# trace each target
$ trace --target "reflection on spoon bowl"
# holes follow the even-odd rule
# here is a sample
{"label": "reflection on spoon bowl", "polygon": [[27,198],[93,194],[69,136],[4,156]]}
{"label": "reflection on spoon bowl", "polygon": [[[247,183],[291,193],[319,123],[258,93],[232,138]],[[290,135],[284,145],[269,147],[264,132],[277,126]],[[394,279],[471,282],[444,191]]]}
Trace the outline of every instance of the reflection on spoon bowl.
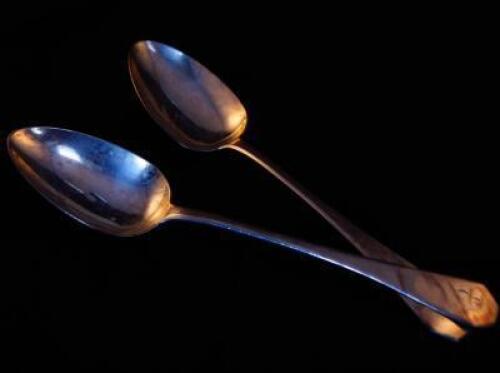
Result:
{"label": "reflection on spoon bowl", "polygon": [[142,158],[120,147],[90,136],[67,130],[41,127],[36,127],[15,132],[8,138],[9,152],[14,162],[30,183],[43,195],[63,211],[87,225],[109,234],[124,236],[140,234],[151,230],[163,219],[170,208],[170,189],[167,181],[158,169]]}

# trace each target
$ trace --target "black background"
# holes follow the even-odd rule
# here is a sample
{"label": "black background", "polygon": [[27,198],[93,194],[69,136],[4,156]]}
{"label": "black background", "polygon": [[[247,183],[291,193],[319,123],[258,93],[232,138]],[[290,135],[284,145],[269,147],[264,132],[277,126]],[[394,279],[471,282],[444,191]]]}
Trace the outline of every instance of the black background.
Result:
{"label": "black background", "polygon": [[248,109],[250,121],[245,138],[332,206],[420,267],[485,282],[494,294],[500,294],[497,253],[498,166],[497,61],[489,20],[467,9],[425,10],[356,8],[348,9],[293,5],[278,10],[244,3],[220,9],[137,3],[133,7],[93,8],[81,2],[78,6],[29,8],[2,13],[0,48],[0,179],[1,183],[0,290],[0,368],[1,372],[50,371],[166,372],[231,371],[341,371],[360,368],[388,371],[443,368],[477,369],[494,364],[499,345],[498,328],[476,331],[457,344],[430,333],[391,292],[349,273],[269,245],[200,226],[173,223],[141,237],[125,239],[104,236],[72,221],[42,199],[18,174],[8,159],[4,142],[9,131],[32,124],[43,124],[79,130],[120,144],[156,164],[169,178],[175,203],[212,211],[263,227],[351,251],[340,236],[281,185],[257,167],[233,152],[194,153],[177,146],[147,115],[133,93],[126,66],[127,49],[135,40],[154,39],[174,45],[204,63],[234,90]]}

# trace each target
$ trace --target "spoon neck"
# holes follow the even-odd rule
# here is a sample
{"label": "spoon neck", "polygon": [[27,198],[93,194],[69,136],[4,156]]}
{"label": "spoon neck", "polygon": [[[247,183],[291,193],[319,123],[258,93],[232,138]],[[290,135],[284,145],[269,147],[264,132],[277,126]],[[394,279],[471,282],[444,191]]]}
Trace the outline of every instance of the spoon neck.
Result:
{"label": "spoon neck", "polygon": [[356,239],[343,228],[346,224],[338,221],[345,220],[335,211],[329,208],[309,191],[288,174],[260,152],[247,143],[240,139],[223,147],[225,149],[230,149],[238,152],[257,164],[262,168],[287,187],[321,216],[337,229],[341,231],[356,247],[360,247]]}
{"label": "spoon neck", "polygon": [[200,210],[172,205],[167,216],[164,221],[172,220],[185,221],[201,224],[212,226],[249,235],[250,235],[254,232],[255,228],[251,228],[227,218],[205,212]]}

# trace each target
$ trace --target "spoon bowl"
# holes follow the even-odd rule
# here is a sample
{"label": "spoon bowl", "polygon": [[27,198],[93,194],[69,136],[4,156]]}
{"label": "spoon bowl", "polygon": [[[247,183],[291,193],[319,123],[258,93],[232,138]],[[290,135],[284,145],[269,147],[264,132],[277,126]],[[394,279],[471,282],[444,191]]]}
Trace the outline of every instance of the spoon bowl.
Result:
{"label": "spoon bowl", "polygon": [[83,223],[105,233],[121,236],[130,236],[144,233],[152,229],[160,223],[170,209],[170,189],[167,180],[157,168],[142,158],[118,146],[91,136],[63,129],[44,127],[33,127],[16,131],[8,137],[8,150],[13,161],[24,176],[40,193],[61,210]]}
{"label": "spoon bowl", "polygon": [[132,46],[129,55],[129,70],[134,87],[142,103],[153,116],[158,124],[172,137],[182,145],[193,150],[206,151],[216,150],[237,140],[244,130],[247,122],[247,116],[245,108],[233,92],[216,76],[205,67],[179,50],[155,41],[141,41]]}

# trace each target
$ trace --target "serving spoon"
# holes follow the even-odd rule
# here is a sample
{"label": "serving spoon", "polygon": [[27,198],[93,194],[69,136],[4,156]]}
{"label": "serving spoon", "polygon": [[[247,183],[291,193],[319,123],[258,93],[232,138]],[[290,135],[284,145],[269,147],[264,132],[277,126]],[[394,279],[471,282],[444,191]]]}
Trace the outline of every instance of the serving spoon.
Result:
{"label": "serving spoon", "polygon": [[[138,97],[150,115],[173,139],[186,148],[199,151],[212,151],[222,149],[232,149],[244,155],[261,166],[290,189],[335,228],[366,257],[377,259],[415,269],[414,265],[354,225],[339,213],[326,205],[261,154],[240,139],[247,125],[247,114],[245,108],[233,92],[216,76],[193,58],[170,46],[154,41],[139,41],[131,47],[128,60],[131,79]],[[437,333],[455,340],[462,338],[466,333],[458,324],[404,297],[407,304],[424,323]]]}
{"label": "serving spoon", "polygon": [[15,131],[8,137],[8,151],[14,163],[29,183],[58,208],[82,223],[101,232],[118,236],[132,236],[146,233],[165,221],[182,220],[217,227],[273,243],[325,261],[362,275],[422,304],[462,324],[475,327],[488,326],[495,322],[498,310],[497,304],[484,285],[466,280],[395,265],[343,253],[332,249],[274,233],[214,215],[173,205],[170,201],[170,187],[165,177],[156,167],[137,155],[104,140],[74,131],[47,127],[32,127]]}

